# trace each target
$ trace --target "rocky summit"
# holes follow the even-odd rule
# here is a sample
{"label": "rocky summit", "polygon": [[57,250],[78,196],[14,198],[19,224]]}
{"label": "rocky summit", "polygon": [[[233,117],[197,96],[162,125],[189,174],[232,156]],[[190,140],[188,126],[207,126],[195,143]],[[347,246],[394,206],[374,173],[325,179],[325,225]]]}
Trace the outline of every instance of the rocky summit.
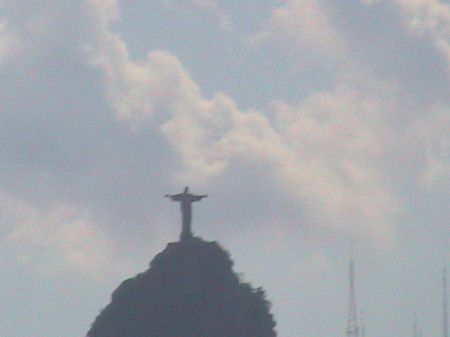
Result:
{"label": "rocky summit", "polygon": [[243,281],[233,270],[233,263],[228,253],[216,242],[206,242],[199,238],[194,238],[186,242],[169,243],[165,249],[155,257],[147,271],[125,281],[113,292],[111,301],[95,320],[88,333],[87,337],[276,337],[275,322],[270,312],[270,305],[261,288],[253,288],[250,284]]}

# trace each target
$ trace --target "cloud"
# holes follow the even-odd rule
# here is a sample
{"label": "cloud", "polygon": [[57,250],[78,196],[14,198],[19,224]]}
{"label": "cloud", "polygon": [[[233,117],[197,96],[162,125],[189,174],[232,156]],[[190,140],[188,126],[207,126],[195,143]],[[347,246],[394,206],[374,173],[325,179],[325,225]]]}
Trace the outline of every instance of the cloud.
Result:
{"label": "cloud", "polygon": [[[367,78],[400,85],[410,92],[411,98],[416,100],[415,105],[430,104],[437,99],[446,100],[449,94],[448,58],[445,54],[446,46],[449,40],[448,31],[448,5],[438,1],[397,1],[394,6],[392,2],[380,1],[364,1],[354,0],[338,4],[332,1],[300,0],[286,0],[273,10],[271,17],[257,36],[279,48],[283,48],[284,53],[294,60],[293,65],[305,71],[311,68],[329,79],[328,84],[338,85],[339,81],[352,81],[358,79],[363,81]],[[435,95],[435,99],[430,99],[430,91]]]}
{"label": "cloud", "polygon": [[[358,97],[358,91],[343,86],[335,92],[313,95],[297,109],[282,103],[275,104],[274,114],[279,117],[276,125],[259,111],[239,109],[230,97],[219,93],[208,99],[203,96],[201,90],[177,58],[166,51],[152,51],[144,62],[136,63],[130,60],[120,40],[108,39],[113,42],[107,49],[92,52],[91,63],[105,69],[105,82],[109,89],[111,100],[118,116],[126,120],[137,130],[153,124],[164,135],[179,159],[182,166],[174,171],[176,181],[191,181],[201,186],[227,175],[236,176],[242,174],[241,170],[250,169],[255,166],[270,167],[276,187],[281,190],[292,189],[291,193],[299,203],[319,214],[326,214],[326,224],[344,231],[353,231],[357,223],[372,224],[361,230],[386,239],[392,235],[392,218],[398,210],[398,202],[377,168],[371,166],[383,150],[380,138],[384,134],[373,126],[379,102],[373,97]],[[231,165],[237,162],[250,164],[237,167]]]}
{"label": "cloud", "polygon": [[314,0],[289,0],[284,2],[279,6],[274,8],[264,30],[257,35],[259,39],[273,39],[277,40],[282,37],[286,47],[290,48],[294,47],[298,56],[297,60],[302,64],[309,65],[320,62],[330,62],[333,64],[338,64],[342,62],[342,58],[346,52],[346,42],[336,30],[330,17],[327,12],[326,7],[322,2]]}
{"label": "cloud", "polygon": [[[0,111],[1,145],[0,149],[2,185],[2,193],[26,206],[27,219],[23,220],[14,217],[4,222],[17,227],[4,232],[4,239],[8,234],[11,244],[22,241],[20,255],[42,254],[42,263],[48,262],[47,269],[55,265],[73,264],[78,270],[84,266],[88,272],[96,269],[85,260],[90,254],[89,249],[99,249],[98,254],[108,256],[110,246],[103,241],[120,237],[128,220],[142,233],[146,221],[158,223],[157,215],[152,215],[152,208],[145,208],[144,201],[157,189],[158,181],[148,179],[149,172],[161,171],[161,178],[165,174],[159,167],[158,161],[164,162],[165,154],[158,155],[158,139],[145,132],[136,135],[124,128],[111,111],[103,89],[102,74],[89,64],[87,57],[89,45],[99,45],[102,31],[107,29],[108,21],[115,16],[104,11],[107,2],[80,2],[66,3],[48,1],[35,4],[36,8],[28,8],[29,2],[5,3],[5,21],[11,34],[15,36],[14,47],[6,49],[2,69],[2,86]],[[70,237],[79,235],[80,243],[69,242],[64,238],[66,231]],[[82,245],[83,233],[95,233]],[[129,248],[122,256],[126,259],[136,252]],[[121,248],[128,246],[125,238],[118,244]],[[106,269],[112,266],[102,264],[101,257],[97,264]],[[165,231],[157,230],[153,237],[161,236]],[[139,184],[146,187],[139,192],[135,189]],[[49,229],[49,223],[59,230]],[[121,251],[116,245],[114,251]],[[9,216],[5,212],[1,218]]]}
{"label": "cloud", "polygon": [[[393,237],[394,224],[392,218],[397,213],[401,211],[398,198],[390,186],[388,179],[383,173],[383,156],[386,149],[384,125],[377,111],[380,104],[376,95],[362,94],[354,88],[347,86],[340,86],[333,92],[324,92],[313,95],[296,107],[292,107],[279,103],[275,107],[279,114],[284,136],[292,151],[292,162],[285,162],[283,171],[288,186],[294,187],[312,201],[313,208],[317,214],[326,214],[329,225],[340,227],[351,232],[365,232],[388,241]],[[361,223],[365,225],[358,228]]]}
{"label": "cloud", "polygon": [[423,35],[431,35],[435,45],[436,50],[442,53],[445,57],[447,61],[447,75],[450,75],[450,4],[437,0],[424,0],[410,1],[398,0],[397,4],[403,12],[403,18],[413,33]]}
{"label": "cloud", "polygon": [[200,8],[202,8],[210,10],[219,19],[220,25],[225,31],[233,31],[233,23],[230,15],[220,7],[217,1],[207,0],[191,0],[193,4],[194,5]]}
{"label": "cloud", "polygon": [[17,262],[32,266],[47,276],[52,274],[75,269],[79,272],[94,275],[100,271],[109,270],[108,265],[113,253],[112,244],[95,226],[89,215],[73,207],[61,205],[45,210],[33,206],[16,197],[4,194],[0,198],[1,202],[2,220],[5,244],[16,256]]}
{"label": "cloud", "polygon": [[[417,73],[426,80],[412,84],[395,69],[390,76],[377,71],[397,57],[394,47],[383,60],[375,57],[379,51],[377,44],[365,49],[362,36],[349,34],[339,23],[328,2],[287,0],[274,10],[263,34],[295,41],[297,50],[310,62],[329,63],[337,75],[328,89],[306,94],[297,102],[274,101],[266,110],[241,109],[231,96],[218,92],[208,97],[178,56],[166,50],[152,49],[144,59],[132,59],[126,42],[109,25],[120,17],[117,1],[86,1],[64,3],[44,0],[35,10],[23,11],[27,4],[21,1],[8,4],[5,18],[9,33],[17,37],[17,48],[4,51],[7,62],[1,69],[6,89],[2,96],[1,139],[0,157],[5,164],[0,171],[5,182],[4,193],[25,206],[27,217],[11,217],[16,226],[8,231],[7,240],[13,244],[26,243],[32,252],[47,250],[71,264],[83,266],[88,270],[99,268],[107,257],[126,247],[128,241],[148,237],[151,242],[173,234],[158,227],[168,219],[161,215],[162,196],[168,189],[188,182],[218,195],[227,195],[217,213],[223,223],[238,223],[234,228],[237,234],[244,225],[268,227],[277,222],[284,231],[309,229],[325,237],[332,233],[356,235],[381,247],[390,247],[395,243],[398,217],[411,209],[408,190],[414,188],[420,193],[445,182],[449,166],[446,103],[443,99],[447,90],[429,82],[429,74]],[[399,38],[412,44],[414,61],[421,61],[420,43],[398,32],[389,43]],[[94,245],[102,251],[90,266],[88,259]],[[373,14],[377,19],[385,9],[373,2]],[[338,64],[356,67],[345,76]],[[436,63],[431,73],[442,73],[442,63]],[[227,205],[237,212],[235,217],[226,212]],[[197,2],[197,6],[213,6],[211,2]],[[448,76],[440,74],[441,81],[448,84]],[[432,88],[420,97],[414,93]],[[214,219],[214,212],[208,212],[207,219]],[[264,37],[260,43],[270,43]]]}
{"label": "cloud", "polygon": [[413,1],[397,0],[396,3],[404,12],[404,17],[414,32],[423,34],[427,31],[431,31],[439,34],[446,35],[448,39],[450,20],[450,5],[440,0],[415,0]]}
{"label": "cloud", "polygon": [[[395,7],[384,1],[352,1],[337,5],[329,1],[311,1],[309,20],[302,19],[297,13],[306,5],[306,1],[284,1],[277,9],[273,10],[272,19],[267,22],[266,29],[271,35],[281,38],[291,38],[301,49],[298,53],[300,67],[306,67],[302,59],[303,55],[315,55],[320,50],[320,57],[312,57],[315,62],[323,63],[324,58],[334,57],[340,60],[335,70],[337,75],[334,81],[335,88],[346,86],[357,89],[358,95],[366,96],[374,91],[374,99],[379,103],[377,107],[370,115],[378,115],[385,119],[381,123],[385,133],[380,139],[390,136],[393,146],[389,151],[398,151],[415,157],[427,152],[425,138],[419,140],[413,135],[416,123],[431,123],[437,119],[442,120],[442,109],[448,109],[449,86],[448,59],[445,53],[448,48],[449,8],[447,4],[437,1],[397,1]],[[273,23],[280,14],[284,17],[300,18],[296,20],[279,20],[285,29],[279,29]],[[445,135],[439,134],[437,142],[447,143]],[[318,49],[315,44],[329,45],[330,49]],[[419,163],[412,171],[418,173],[422,170]],[[314,37],[310,45],[305,35]],[[338,48],[334,45],[337,40],[342,49]],[[287,54],[291,53],[292,47],[284,51]],[[413,150],[412,143],[417,147]],[[334,36],[331,42],[329,36]]]}

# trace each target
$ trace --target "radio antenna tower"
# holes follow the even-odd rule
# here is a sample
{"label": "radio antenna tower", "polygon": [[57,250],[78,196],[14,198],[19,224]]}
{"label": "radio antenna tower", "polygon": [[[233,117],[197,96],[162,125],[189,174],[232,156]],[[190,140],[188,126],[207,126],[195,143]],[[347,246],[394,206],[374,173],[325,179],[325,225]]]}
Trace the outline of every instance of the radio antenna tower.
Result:
{"label": "radio antenna tower", "polygon": [[413,326],[413,337],[419,337],[418,325],[417,321],[418,321],[417,317],[417,313],[416,311],[414,315]]}
{"label": "radio antenna tower", "polygon": [[448,268],[444,267],[443,272],[443,279],[442,277],[443,285],[443,337],[449,337],[448,332],[448,304],[447,283],[447,269]]}
{"label": "radio antenna tower", "polygon": [[361,319],[360,336],[361,337],[366,337],[366,329],[365,325],[364,310],[361,310],[361,314],[360,315]]}
{"label": "radio antenna tower", "polygon": [[348,315],[346,333],[346,337],[359,337],[359,332],[357,316],[356,299],[355,293],[354,272],[354,268],[353,253],[351,252],[350,266],[349,275],[349,300]]}

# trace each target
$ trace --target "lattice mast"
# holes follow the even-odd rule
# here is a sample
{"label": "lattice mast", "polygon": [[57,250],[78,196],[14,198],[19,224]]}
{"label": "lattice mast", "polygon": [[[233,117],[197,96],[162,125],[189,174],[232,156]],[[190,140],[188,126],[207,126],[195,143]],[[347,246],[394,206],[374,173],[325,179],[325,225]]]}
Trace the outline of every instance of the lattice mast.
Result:
{"label": "lattice mast", "polygon": [[443,272],[443,279],[442,277],[443,285],[443,337],[449,337],[448,332],[448,297],[447,288],[448,284],[447,279],[447,269],[448,268],[444,267]]}
{"label": "lattice mast", "polygon": [[415,313],[414,316],[413,325],[412,330],[413,328],[413,337],[419,337],[418,323],[417,313]]}
{"label": "lattice mast", "polygon": [[357,317],[356,296],[355,292],[354,271],[354,262],[352,256],[350,260],[349,281],[349,298],[348,315],[346,333],[346,337],[359,337],[359,330]]}
{"label": "lattice mast", "polygon": [[366,337],[366,330],[365,323],[364,310],[361,310],[360,316],[361,320],[360,327],[360,337]]}

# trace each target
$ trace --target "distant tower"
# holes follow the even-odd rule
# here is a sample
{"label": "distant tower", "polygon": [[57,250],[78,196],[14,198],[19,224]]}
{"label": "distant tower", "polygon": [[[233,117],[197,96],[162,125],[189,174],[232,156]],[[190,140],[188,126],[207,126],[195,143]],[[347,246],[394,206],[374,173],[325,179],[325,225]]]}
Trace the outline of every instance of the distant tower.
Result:
{"label": "distant tower", "polygon": [[443,337],[449,337],[448,332],[448,304],[447,283],[447,269],[448,268],[444,267],[443,272]]}
{"label": "distant tower", "polygon": [[418,317],[417,313],[414,314],[413,329],[413,337],[423,337],[423,329],[419,326],[418,321]]}
{"label": "distant tower", "polygon": [[365,319],[364,315],[364,311],[362,309],[361,311],[361,316],[360,314],[361,319],[360,336],[361,337],[365,337],[366,335]]}
{"label": "distant tower", "polygon": [[350,264],[349,281],[350,281],[349,288],[349,300],[348,315],[346,333],[346,337],[359,337],[359,332],[357,316],[356,299],[355,293],[354,274],[354,262],[352,256],[350,260]]}
{"label": "distant tower", "polygon": [[413,329],[413,337],[419,337],[418,325],[417,321],[418,321],[417,317],[417,313],[414,314]]}

